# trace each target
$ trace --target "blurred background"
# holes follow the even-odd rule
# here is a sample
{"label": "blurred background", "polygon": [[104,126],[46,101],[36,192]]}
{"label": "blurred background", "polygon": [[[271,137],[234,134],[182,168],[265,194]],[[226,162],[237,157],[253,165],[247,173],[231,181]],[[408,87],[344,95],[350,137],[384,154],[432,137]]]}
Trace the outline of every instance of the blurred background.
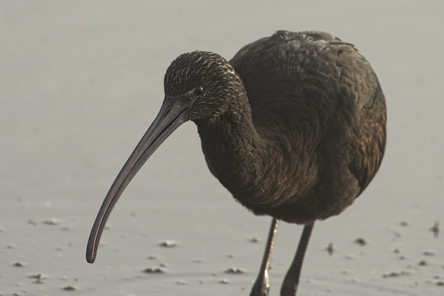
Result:
{"label": "blurred background", "polygon": [[[443,147],[444,39],[444,1],[196,1],[99,1],[2,1],[0,8],[0,295],[59,295],[73,289],[84,295],[248,295],[260,264],[270,218],[254,216],[238,204],[207,170],[195,125],[186,123],[160,147],[128,187],[110,218],[94,265],[85,263],[85,247],[92,224],[103,199],[116,175],[155,116],[163,99],[163,75],[170,62],[180,54],[197,49],[216,52],[229,59],[244,45],[282,29],[294,31],[313,30],[327,31],[357,46],[376,71],[387,99],[388,113],[388,142],[382,167],[373,182],[354,204],[339,216],[316,224],[305,260],[299,295],[442,295],[444,288],[444,244],[442,235],[431,230],[443,223]],[[271,295],[278,295],[280,284],[294,254],[302,227],[282,223],[277,237],[271,272]],[[158,245],[166,240],[174,240],[178,246],[168,249]],[[165,274],[149,274],[142,271],[159,266]],[[238,268],[244,273],[236,274],[225,273],[229,268]],[[330,256],[326,249],[331,242],[335,251]],[[364,238],[365,245],[355,244],[357,238]]]}

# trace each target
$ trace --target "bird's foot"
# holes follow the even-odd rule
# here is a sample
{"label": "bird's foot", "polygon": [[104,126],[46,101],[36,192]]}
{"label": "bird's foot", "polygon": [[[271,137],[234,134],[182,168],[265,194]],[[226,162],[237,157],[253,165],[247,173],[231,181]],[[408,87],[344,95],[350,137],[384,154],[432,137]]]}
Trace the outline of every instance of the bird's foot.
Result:
{"label": "bird's foot", "polygon": [[270,288],[268,280],[261,279],[261,280],[258,279],[253,286],[251,291],[250,296],[268,296]]}
{"label": "bird's foot", "polygon": [[282,287],[280,293],[281,296],[295,296],[297,291],[297,287],[293,286],[291,287]]}

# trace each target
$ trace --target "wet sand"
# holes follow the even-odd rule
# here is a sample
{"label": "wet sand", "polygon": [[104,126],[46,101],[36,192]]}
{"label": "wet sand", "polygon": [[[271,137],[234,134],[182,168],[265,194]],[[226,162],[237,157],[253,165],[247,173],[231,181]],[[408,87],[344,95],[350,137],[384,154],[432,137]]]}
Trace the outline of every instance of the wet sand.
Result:
{"label": "wet sand", "polygon": [[[435,235],[432,229],[436,221],[444,225],[444,169],[443,146],[444,40],[441,33],[444,22],[444,2],[436,0],[426,2],[402,1],[322,1],[298,4],[293,1],[258,3],[254,1],[176,1],[165,3],[102,1],[67,1],[1,2],[0,7],[0,171],[0,295],[187,295],[248,295],[260,264],[270,218],[254,216],[238,204],[207,170],[195,126],[188,122],[162,145],[128,187],[110,218],[102,239],[96,263],[89,265],[85,259],[85,247],[94,218],[111,183],[156,114],[163,99],[163,76],[169,63],[181,53],[198,49],[214,51],[230,59],[243,45],[279,30],[324,30],[356,45],[371,63],[381,82],[388,104],[388,145],[381,170],[364,194],[340,216],[316,224],[304,264],[299,295],[444,295],[444,234]],[[271,295],[278,295],[281,282],[295,251],[302,227],[282,223],[277,236],[271,271]],[[161,246],[164,241],[175,242],[173,247]],[[330,242],[333,246],[333,255],[326,252]],[[364,244],[356,243],[362,237]]]}

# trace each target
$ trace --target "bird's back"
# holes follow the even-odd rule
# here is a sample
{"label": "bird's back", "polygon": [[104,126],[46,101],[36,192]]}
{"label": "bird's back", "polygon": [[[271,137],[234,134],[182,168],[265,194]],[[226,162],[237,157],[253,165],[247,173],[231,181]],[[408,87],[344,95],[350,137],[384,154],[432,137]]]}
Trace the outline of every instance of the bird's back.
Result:
{"label": "bird's back", "polygon": [[[260,134],[279,145],[283,152],[283,157],[290,168],[294,160],[294,169],[310,175],[312,181],[306,197],[298,200],[291,206],[287,205],[265,210],[246,205],[258,214],[271,214],[289,222],[306,223],[314,219],[322,219],[342,212],[364,190],[378,170],[384,151],[386,136],[385,126],[386,122],[385,100],[377,78],[371,66],[352,44],[347,43],[327,33],[319,32],[299,32],[278,31],[270,37],[264,38],[243,47],[230,62],[243,81],[251,106],[254,125]],[[296,155],[300,157],[297,163],[290,155]]]}

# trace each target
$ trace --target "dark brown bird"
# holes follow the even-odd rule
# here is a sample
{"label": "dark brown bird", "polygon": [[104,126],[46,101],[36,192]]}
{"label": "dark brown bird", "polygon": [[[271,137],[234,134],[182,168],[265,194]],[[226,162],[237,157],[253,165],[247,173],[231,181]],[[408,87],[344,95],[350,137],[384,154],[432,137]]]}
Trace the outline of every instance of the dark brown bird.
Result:
{"label": "dark brown bird", "polygon": [[269,215],[273,218],[262,266],[250,295],[269,295],[268,271],[278,220],[305,225],[296,255],[282,285],[281,296],[296,295],[302,262],[314,222],[339,214],[355,200],[369,184],[380,166],[386,142],[386,112],[385,99],[376,75],[370,65],[353,45],[324,32],[300,32],[278,31],[273,35],[246,45],[229,62],[219,55],[211,52],[197,51],[180,55],[168,68],[164,80],[165,99],[158,115],[120,172],[109,191],[98,214],[91,232],[87,248],[87,262],[94,263],[101,234],[112,209],[128,184],[145,162],[166,138],[183,123],[190,120],[197,125],[206,161],[211,172],[234,197],[240,203],[257,215]]}

